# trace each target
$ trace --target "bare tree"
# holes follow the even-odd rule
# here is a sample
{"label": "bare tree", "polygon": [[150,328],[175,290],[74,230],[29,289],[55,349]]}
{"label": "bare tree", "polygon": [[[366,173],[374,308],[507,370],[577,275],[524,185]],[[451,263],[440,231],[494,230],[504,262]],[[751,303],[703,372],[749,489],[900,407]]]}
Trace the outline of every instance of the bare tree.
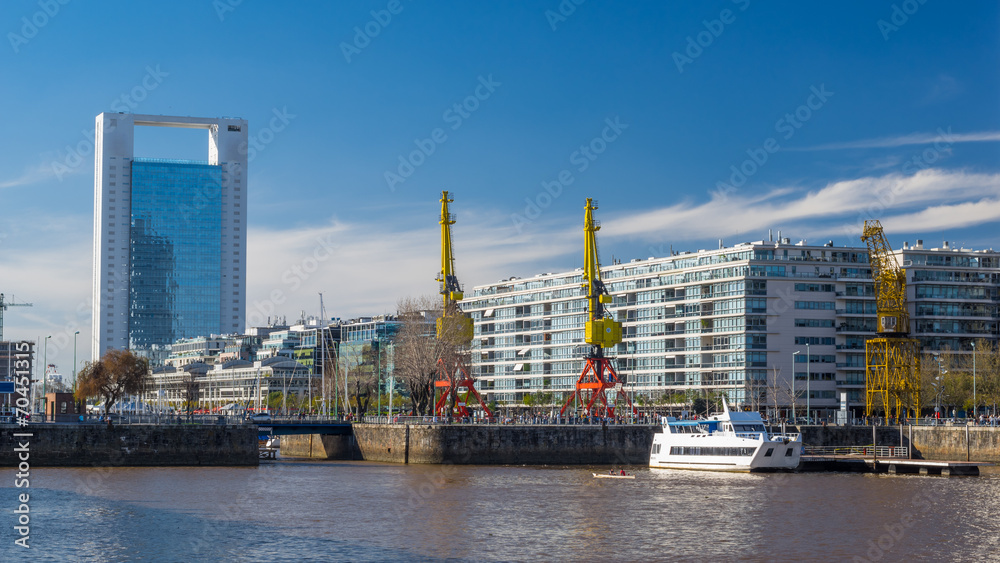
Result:
{"label": "bare tree", "polygon": [[798,398],[803,395],[804,390],[796,387],[793,379],[780,378],[780,370],[777,366],[772,369],[772,376],[766,381],[766,392],[771,404],[774,409],[774,417],[779,418],[778,412],[782,405],[791,407],[792,415],[790,418],[794,420],[797,409]]}
{"label": "bare tree", "polygon": [[379,360],[377,350],[369,344],[364,344],[357,353],[345,355],[346,369],[345,374],[349,384],[348,388],[354,403],[354,413],[357,418],[364,416],[371,404],[373,394],[377,392],[376,372],[378,368],[375,363]]}
{"label": "bare tree", "polygon": [[440,315],[441,306],[434,297],[426,296],[417,298],[404,298],[398,303],[397,314],[400,321],[400,327],[396,337],[395,356],[395,377],[406,386],[415,415],[432,414],[434,395],[433,383],[438,371],[438,360],[442,355],[444,344],[435,337],[435,325],[430,321]]}

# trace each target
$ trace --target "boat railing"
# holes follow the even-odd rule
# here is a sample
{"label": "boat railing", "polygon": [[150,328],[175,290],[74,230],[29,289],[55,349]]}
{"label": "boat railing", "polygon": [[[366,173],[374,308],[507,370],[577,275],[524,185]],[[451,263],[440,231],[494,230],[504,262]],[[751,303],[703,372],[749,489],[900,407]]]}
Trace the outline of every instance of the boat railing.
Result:
{"label": "boat railing", "polygon": [[796,434],[788,433],[783,434],[774,434],[770,435],[770,441],[795,441],[800,439],[801,434],[795,433]]}
{"label": "boat railing", "polygon": [[763,435],[767,435],[762,431],[755,432],[736,432],[735,435],[740,438],[750,439],[755,440],[760,440]]}

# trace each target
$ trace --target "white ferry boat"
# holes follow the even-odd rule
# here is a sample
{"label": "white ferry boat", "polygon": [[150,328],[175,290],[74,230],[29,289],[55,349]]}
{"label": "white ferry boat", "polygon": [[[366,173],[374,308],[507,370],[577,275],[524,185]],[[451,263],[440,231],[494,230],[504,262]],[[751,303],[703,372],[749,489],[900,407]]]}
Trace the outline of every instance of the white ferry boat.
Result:
{"label": "white ferry boat", "polygon": [[649,464],[651,468],[687,469],[743,472],[793,470],[799,465],[802,443],[800,434],[769,434],[758,412],[731,412],[723,399],[724,412],[699,420],[678,420],[672,417],[662,417],[662,430],[654,435]]}

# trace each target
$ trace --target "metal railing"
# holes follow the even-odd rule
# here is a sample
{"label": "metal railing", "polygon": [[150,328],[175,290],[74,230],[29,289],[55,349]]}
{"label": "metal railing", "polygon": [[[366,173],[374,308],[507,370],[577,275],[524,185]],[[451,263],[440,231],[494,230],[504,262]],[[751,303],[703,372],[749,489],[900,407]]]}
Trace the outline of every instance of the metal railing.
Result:
{"label": "metal railing", "polygon": [[384,416],[367,416],[362,418],[360,422],[372,424],[400,424],[443,425],[471,424],[480,425],[528,425],[532,426],[549,425],[555,425],[568,426],[572,425],[589,426],[596,426],[657,425],[655,417],[647,417],[614,419],[597,417],[523,416],[502,416],[498,415],[492,418],[470,418],[431,416],[406,416],[401,415],[392,417]]}
{"label": "metal railing", "polygon": [[[28,424],[51,424],[57,422],[63,424],[85,424],[92,425],[107,424],[109,417],[112,425],[122,425],[189,424],[212,425],[244,425],[255,424],[259,425],[280,424],[327,424],[351,422],[343,417],[338,417],[315,415],[305,415],[301,417],[295,415],[259,417],[249,417],[243,414],[195,414],[189,415],[185,413],[111,413],[110,415],[98,414],[74,415],[59,415],[55,419],[43,420],[41,414],[34,414]],[[12,417],[0,415],[0,424],[12,424],[16,422]]]}
{"label": "metal railing", "polygon": [[853,446],[807,446],[804,447],[804,455],[841,455],[848,456],[890,458],[909,458],[909,448],[905,446],[875,446],[871,445]]}

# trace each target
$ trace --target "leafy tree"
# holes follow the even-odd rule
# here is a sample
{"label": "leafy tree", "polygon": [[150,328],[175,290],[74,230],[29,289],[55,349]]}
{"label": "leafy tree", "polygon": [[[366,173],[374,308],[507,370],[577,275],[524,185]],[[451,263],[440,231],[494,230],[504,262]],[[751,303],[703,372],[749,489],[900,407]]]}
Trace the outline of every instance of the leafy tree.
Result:
{"label": "leafy tree", "polygon": [[[89,397],[99,397],[104,399],[104,408],[106,413],[110,413],[111,407],[121,398],[128,395],[141,393],[148,381],[149,374],[148,359],[133,354],[130,350],[110,350],[95,362],[88,362],[78,374],[77,381],[76,400],[84,400]],[[109,417],[108,422],[110,427],[111,422]]]}

